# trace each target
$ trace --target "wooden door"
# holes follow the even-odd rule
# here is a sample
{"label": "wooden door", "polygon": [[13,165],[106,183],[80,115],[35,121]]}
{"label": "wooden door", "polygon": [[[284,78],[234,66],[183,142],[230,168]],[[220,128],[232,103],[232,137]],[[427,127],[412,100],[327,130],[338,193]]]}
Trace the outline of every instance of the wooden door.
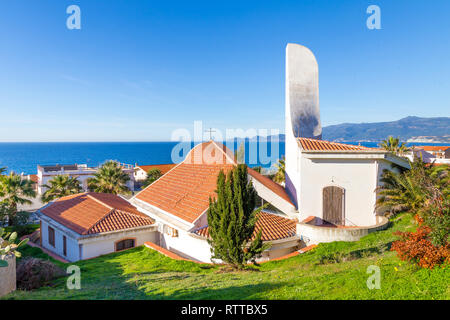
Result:
{"label": "wooden door", "polygon": [[323,220],[330,223],[337,225],[345,225],[344,212],[344,189],[336,186],[329,186],[324,188],[323,189]]}

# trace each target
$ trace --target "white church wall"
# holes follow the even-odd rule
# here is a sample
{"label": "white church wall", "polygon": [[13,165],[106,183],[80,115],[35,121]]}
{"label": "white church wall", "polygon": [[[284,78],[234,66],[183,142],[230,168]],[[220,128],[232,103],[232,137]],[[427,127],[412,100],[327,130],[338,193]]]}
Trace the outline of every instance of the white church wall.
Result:
{"label": "white church wall", "polygon": [[375,160],[367,159],[308,159],[303,155],[300,160],[301,184],[301,188],[298,193],[299,199],[299,203],[300,221],[309,216],[323,217],[322,206],[323,208],[323,188],[327,186],[338,186],[345,189],[345,202],[344,207],[345,213],[346,225],[368,226],[375,224],[375,205],[376,195],[375,191],[377,184],[377,168]]}
{"label": "white church wall", "polygon": [[175,253],[184,258],[196,260],[202,262],[211,263],[211,256],[210,247],[206,239],[198,237],[193,235],[189,232],[178,230],[178,236],[176,237],[166,234],[166,232],[160,234],[160,246],[169,250]]}

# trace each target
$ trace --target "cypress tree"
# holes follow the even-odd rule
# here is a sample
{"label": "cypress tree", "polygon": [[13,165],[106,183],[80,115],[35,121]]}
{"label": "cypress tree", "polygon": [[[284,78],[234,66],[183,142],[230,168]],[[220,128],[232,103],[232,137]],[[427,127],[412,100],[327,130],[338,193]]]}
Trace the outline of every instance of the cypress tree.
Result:
{"label": "cypress tree", "polygon": [[248,181],[247,165],[241,164],[228,172],[227,177],[222,170],[217,177],[217,198],[214,200],[210,198],[210,203],[207,218],[208,218],[209,232],[210,237],[208,241],[211,246],[212,255],[213,259],[219,259],[235,268],[242,269],[247,262],[256,263],[256,260],[268,246],[261,241],[261,230],[253,237],[258,216],[263,207],[260,207],[255,209],[257,194],[253,187],[252,183]]}

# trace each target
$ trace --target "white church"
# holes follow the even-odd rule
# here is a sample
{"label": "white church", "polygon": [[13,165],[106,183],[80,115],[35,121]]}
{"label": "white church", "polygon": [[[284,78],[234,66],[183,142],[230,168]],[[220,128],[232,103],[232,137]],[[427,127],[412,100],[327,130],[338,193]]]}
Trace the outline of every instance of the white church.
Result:
{"label": "white church", "polygon": [[[286,184],[282,186],[249,168],[248,179],[253,183],[262,203],[270,203],[270,207],[259,215],[256,231],[262,230],[262,240],[271,243],[271,247],[263,253],[260,261],[280,258],[321,242],[342,241],[356,241],[364,235],[387,227],[388,220],[376,212],[375,205],[381,174],[384,169],[393,170],[394,166],[408,168],[408,161],[383,150],[331,142],[322,140],[319,106],[318,79],[318,66],[314,55],[308,48],[295,44],[288,44],[286,50],[286,105],[285,109],[286,157]],[[61,198],[40,209],[38,213],[41,219],[41,246],[68,261],[76,261],[145,244],[153,248],[157,247],[180,257],[200,262],[211,262],[211,251],[208,242],[207,214],[210,196],[215,197],[216,181],[219,170],[230,171],[237,163],[233,153],[223,145],[214,140],[196,145],[184,160],[128,201],[117,196],[87,193]]]}

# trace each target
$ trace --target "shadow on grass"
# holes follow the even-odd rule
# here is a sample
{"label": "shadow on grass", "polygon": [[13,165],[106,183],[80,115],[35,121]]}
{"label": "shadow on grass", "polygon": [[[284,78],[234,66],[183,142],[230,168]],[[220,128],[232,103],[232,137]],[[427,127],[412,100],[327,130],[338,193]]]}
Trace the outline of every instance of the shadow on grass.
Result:
{"label": "shadow on grass", "polygon": [[220,288],[188,288],[188,287],[168,293],[155,292],[155,290],[149,291],[146,294],[145,299],[162,300],[237,300],[256,299],[261,298],[257,295],[263,292],[266,296],[269,291],[274,290],[287,285],[287,283],[272,283],[264,282],[252,285],[232,285]]}

